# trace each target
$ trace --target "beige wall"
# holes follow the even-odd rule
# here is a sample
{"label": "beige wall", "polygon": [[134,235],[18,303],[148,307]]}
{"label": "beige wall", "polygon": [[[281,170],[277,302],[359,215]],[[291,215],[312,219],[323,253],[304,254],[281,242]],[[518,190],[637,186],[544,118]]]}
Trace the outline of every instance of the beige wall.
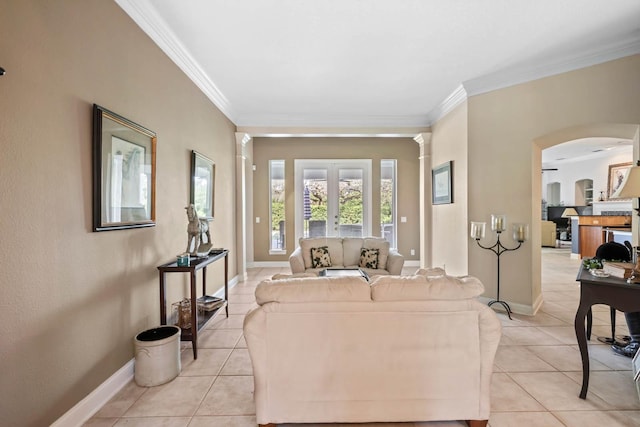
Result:
{"label": "beige wall", "polygon": [[[502,255],[501,298],[521,306],[522,310],[531,309],[540,301],[540,166],[541,148],[572,139],[573,135],[592,136],[613,136],[605,131],[611,123],[637,125],[640,121],[640,54],[606,63],[530,82],[472,97],[468,100],[469,220],[489,221],[491,213],[505,213],[508,217],[508,223],[523,222],[530,224],[531,240],[515,253]],[[496,269],[495,255],[471,245],[469,249],[469,273],[478,276],[484,283],[489,297],[495,296]],[[638,126],[621,126],[629,131],[617,136],[633,139]],[[504,241],[509,247],[512,243],[508,233]],[[582,130],[592,128],[591,135]]]}
{"label": "beige wall", "polygon": [[[0,62],[8,73],[0,79],[0,185],[1,189],[0,250],[0,424],[10,426],[43,426],[52,423],[133,358],[133,339],[138,332],[159,324],[158,277],[156,266],[171,259],[186,248],[186,216],[184,208],[189,201],[189,150],[196,149],[216,161],[216,218],[211,224],[214,245],[231,249],[231,277],[235,276],[234,127],[113,1],[95,0],[44,1],[24,0],[4,2],[0,16]],[[98,103],[158,133],[157,165],[157,227],[94,233],[91,229],[91,141],[92,103]],[[169,281],[171,302],[180,299],[187,288],[187,278],[176,274]],[[210,292],[222,285],[223,264],[209,270]]]}
{"label": "beige wall", "polygon": [[432,205],[432,234],[431,238],[432,256],[432,266],[446,267],[447,273],[453,275],[467,275],[468,267],[466,255],[469,241],[468,234],[468,196],[467,192],[468,184],[468,158],[467,103],[465,102],[456,108],[432,126],[431,149],[432,168],[451,160],[453,161],[453,196],[454,204]]}
{"label": "beige wall", "polygon": [[[419,210],[418,205],[419,145],[410,138],[255,138],[253,146],[254,163],[256,167],[253,190],[254,194],[253,215],[264,219],[258,224],[254,224],[254,261],[288,261],[288,256],[298,244],[294,240],[294,159],[348,159],[363,158],[372,159],[372,224],[379,224],[380,219],[379,208],[380,159],[397,159],[397,217],[407,216],[407,223],[398,223],[398,233],[399,251],[408,259],[419,260]],[[268,176],[269,160],[285,159],[286,199],[286,239],[287,255],[269,255],[269,180]],[[410,256],[410,249],[415,249],[415,256]],[[374,225],[372,234],[378,234]]]}

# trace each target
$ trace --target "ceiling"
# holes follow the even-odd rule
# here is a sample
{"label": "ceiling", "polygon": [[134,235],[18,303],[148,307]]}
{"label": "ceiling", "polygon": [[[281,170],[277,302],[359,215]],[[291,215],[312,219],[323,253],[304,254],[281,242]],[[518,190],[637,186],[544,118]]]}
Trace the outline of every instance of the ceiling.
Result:
{"label": "ceiling", "polygon": [[407,128],[428,126],[468,96],[640,52],[640,0],[447,0],[115,0],[179,67],[190,77],[221,111],[239,127],[351,127]]}
{"label": "ceiling", "polygon": [[633,146],[633,141],[628,139],[597,137],[583,138],[570,141],[542,150],[542,168],[558,168],[564,164],[579,161],[583,161],[599,157],[610,156],[621,154],[628,154],[630,159],[632,158]]}

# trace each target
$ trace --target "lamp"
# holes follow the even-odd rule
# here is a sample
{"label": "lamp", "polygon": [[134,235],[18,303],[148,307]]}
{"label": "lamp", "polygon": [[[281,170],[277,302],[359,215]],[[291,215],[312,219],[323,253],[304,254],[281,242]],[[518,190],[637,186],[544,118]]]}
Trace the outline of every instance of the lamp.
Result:
{"label": "lamp", "polygon": [[565,208],[561,215],[562,218],[569,218],[573,216],[579,216],[578,212],[573,208]]}
{"label": "lamp", "polygon": [[[640,160],[638,160],[635,166],[630,168],[619,188],[615,191],[611,198],[631,198],[638,197],[638,207],[634,209],[640,217]],[[640,257],[637,256],[638,249],[636,247],[636,252],[632,258],[636,258],[635,261],[636,263],[631,276],[627,280],[628,283],[637,283],[640,277]]]}
{"label": "lamp", "polygon": [[[640,198],[640,159],[635,166],[630,168],[624,179],[622,183],[619,187],[610,198],[633,198],[637,197]],[[639,206],[635,209],[640,217],[640,200],[639,202]]]}
{"label": "lamp", "polygon": [[497,255],[497,292],[495,300],[491,300],[488,304],[489,307],[496,303],[501,304],[505,309],[510,320],[511,318],[511,309],[507,302],[500,300],[500,257],[504,252],[517,250],[528,237],[528,225],[521,223],[514,223],[512,227],[512,239],[518,242],[518,246],[513,248],[508,248],[503,245],[500,240],[501,233],[506,230],[506,215],[491,215],[491,229],[497,234],[497,240],[495,244],[491,246],[484,246],[479,242],[485,235],[486,223],[472,221],[470,224],[470,237],[476,241],[479,247],[483,249],[490,250]]}

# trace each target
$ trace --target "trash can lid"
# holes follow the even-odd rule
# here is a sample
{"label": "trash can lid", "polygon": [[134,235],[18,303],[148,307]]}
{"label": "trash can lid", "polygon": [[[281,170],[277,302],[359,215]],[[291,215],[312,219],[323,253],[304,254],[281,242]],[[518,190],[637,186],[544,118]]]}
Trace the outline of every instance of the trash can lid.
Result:
{"label": "trash can lid", "polygon": [[174,326],[161,326],[141,332],[135,337],[139,341],[155,341],[164,339],[172,336],[179,333],[180,329]]}

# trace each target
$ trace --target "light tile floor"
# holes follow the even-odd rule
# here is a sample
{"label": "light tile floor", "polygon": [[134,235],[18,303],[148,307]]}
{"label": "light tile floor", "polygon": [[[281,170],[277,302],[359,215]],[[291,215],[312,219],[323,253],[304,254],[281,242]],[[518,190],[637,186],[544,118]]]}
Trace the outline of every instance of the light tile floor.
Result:
{"label": "light tile floor", "polygon": [[[521,426],[526,427],[543,427],[640,426],[640,403],[631,375],[630,359],[614,354],[607,345],[602,344],[593,337],[589,345],[591,368],[590,386],[586,401],[578,398],[581,384],[581,361],[573,329],[573,320],[579,297],[579,287],[575,280],[580,261],[571,259],[568,249],[544,248],[542,277],[544,304],[536,316],[514,315],[513,321],[499,313],[503,328],[503,335],[496,358],[492,386],[492,411],[489,423],[491,427]],[[168,384],[150,388],[138,387],[133,380],[84,425],[95,427],[202,427],[206,426],[251,427],[256,425],[254,404],[252,399],[253,383],[251,363],[242,333],[242,324],[245,312],[255,304],[253,293],[258,282],[277,273],[289,273],[287,268],[257,268],[249,270],[249,279],[230,290],[230,318],[218,317],[201,332],[199,339],[199,358],[194,361],[189,343],[182,343],[182,373]],[[609,307],[594,306],[593,335],[610,336]],[[359,426],[397,427],[425,427],[464,426],[463,422],[433,422],[429,423],[393,423],[359,424]],[[623,315],[618,313],[616,335],[628,334]],[[412,274],[416,268],[403,270],[405,274]]]}

